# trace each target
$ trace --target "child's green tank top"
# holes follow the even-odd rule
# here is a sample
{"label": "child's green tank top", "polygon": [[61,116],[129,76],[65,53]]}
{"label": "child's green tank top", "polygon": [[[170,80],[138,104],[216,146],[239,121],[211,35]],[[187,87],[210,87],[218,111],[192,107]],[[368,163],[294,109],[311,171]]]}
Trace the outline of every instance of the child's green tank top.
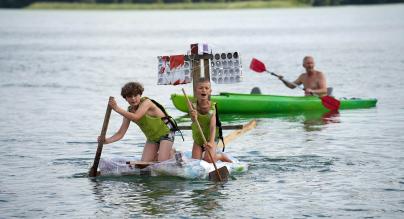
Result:
{"label": "child's green tank top", "polygon": [[[160,138],[166,135],[170,132],[170,130],[160,117],[154,117],[146,114],[142,117],[141,117],[139,121],[135,122],[139,127],[145,135],[148,141],[156,142],[160,140]],[[141,100],[140,104],[145,100],[149,98],[145,97],[142,97]],[[128,109],[129,113],[131,110],[131,106],[129,106]]]}
{"label": "child's green tank top", "polygon": [[[203,132],[205,137],[208,142],[210,138],[210,122],[212,117],[215,113],[215,104],[217,103],[211,102],[211,106],[209,111],[208,113],[203,115],[198,112],[198,120]],[[191,125],[193,139],[195,143],[201,146],[204,144],[203,139],[199,131],[196,123],[194,121]],[[216,127],[216,129],[215,140],[218,136],[218,130]]]}

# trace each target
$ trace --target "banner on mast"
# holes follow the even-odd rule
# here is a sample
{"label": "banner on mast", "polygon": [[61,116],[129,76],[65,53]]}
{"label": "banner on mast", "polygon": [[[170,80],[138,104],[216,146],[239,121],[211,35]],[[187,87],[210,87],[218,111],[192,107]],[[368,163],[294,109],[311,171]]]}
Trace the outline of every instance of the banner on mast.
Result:
{"label": "banner on mast", "polygon": [[185,55],[173,55],[169,56],[157,56],[158,62],[158,80],[157,85],[174,85],[190,83],[192,82],[191,71],[191,64],[189,60],[185,60]]}
{"label": "banner on mast", "polygon": [[[203,67],[202,71],[209,71],[211,81],[212,81],[218,84],[229,84],[241,82],[243,77],[241,59],[238,52],[231,52],[209,53],[209,46],[206,44],[191,44],[191,55],[181,55],[159,56],[157,57],[158,61],[158,85],[174,85],[192,83],[192,70],[198,70],[195,72],[199,72],[198,68],[202,68],[200,60],[198,61],[190,59],[209,59],[210,64]],[[205,54],[209,54],[208,58],[206,58]]]}

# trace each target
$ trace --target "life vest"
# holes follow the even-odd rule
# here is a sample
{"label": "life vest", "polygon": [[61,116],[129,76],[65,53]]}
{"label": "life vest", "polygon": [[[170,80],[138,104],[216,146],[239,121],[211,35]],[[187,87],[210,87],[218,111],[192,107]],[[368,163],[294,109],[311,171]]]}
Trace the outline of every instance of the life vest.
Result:
{"label": "life vest", "polygon": [[174,118],[173,118],[167,113],[165,109],[161,104],[154,100],[149,98],[165,115],[165,117],[160,118],[164,121],[166,120],[171,126],[172,127],[171,131],[178,132],[176,131],[180,132],[181,136],[184,142],[184,138],[182,133],[177,124],[177,123]]}
{"label": "life vest", "polygon": [[225,144],[223,136],[222,126],[219,116],[217,108],[217,104],[215,104],[216,116],[216,126],[218,129],[218,138],[222,141],[223,145],[222,153],[223,152],[225,151]]}
{"label": "life vest", "polygon": [[[218,113],[217,112],[217,105],[215,102],[211,102],[211,107],[208,113],[206,114],[202,114],[198,113],[198,121],[201,127],[205,137],[208,140],[210,137],[210,121],[213,114],[216,114],[216,131],[215,138],[218,138],[224,143],[221,124]],[[193,139],[195,143],[201,146],[204,144],[203,139],[199,132],[197,125],[194,121],[191,126]],[[223,146],[223,150],[224,152],[224,148]]]}
{"label": "life vest", "polygon": [[[174,119],[166,113],[165,109],[160,104],[155,101],[151,99],[150,99],[154,104],[161,109],[166,116],[164,117],[158,117],[150,116],[146,114],[137,121],[136,123],[145,135],[148,141],[151,141],[156,142],[160,140],[160,138],[168,134],[169,132],[179,130],[177,125],[176,124]],[[140,104],[145,100],[150,98],[145,97],[142,97],[140,103]],[[174,128],[170,129],[167,125],[167,123],[173,124],[170,126]],[[132,108],[130,105],[127,110],[130,112]]]}

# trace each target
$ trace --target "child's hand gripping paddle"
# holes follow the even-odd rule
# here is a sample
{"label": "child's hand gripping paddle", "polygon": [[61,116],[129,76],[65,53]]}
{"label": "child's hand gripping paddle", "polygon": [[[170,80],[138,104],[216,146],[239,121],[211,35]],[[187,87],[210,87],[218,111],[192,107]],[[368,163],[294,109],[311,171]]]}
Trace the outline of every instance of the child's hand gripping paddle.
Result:
{"label": "child's hand gripping paddle", "polygon": [[[218,181],[223,182],[228,180],[229,173],[228,169],[224,166],[218,169],[212,155],[208,149],[205,151],[207,151],[210,158],[211,159],[215,169],[215,172],[210,172],[209,175],[209,179],[213,181]],[[207,141],[205,137],[202,129],[200,125],[198,120],[195,120],[196,123],[199,131],[201,135],[205,145],[207,144]],[[187,101],[187,103],[189,110],[193,110],[193,107],[183,87],[182,89],[183,93]]]}
{"label": "child's hand gripping paddle", "polygon": [[[288,81],[284,79],[280,76],[276,74],[273,72],[268,71],[265,66],[265,64],[258,60],[254,58],[253,58],[250,64],[250,69],[258,73],[266,72],[274,76],[287,83],[291,84],[304,90],[305,89],[301,87],[294,83]],[[330,96],[321,96],[323,97],[318,97],[321,99],[323,106],[331,111],[336,111],[339,109],[340,105],[340,101]]]}

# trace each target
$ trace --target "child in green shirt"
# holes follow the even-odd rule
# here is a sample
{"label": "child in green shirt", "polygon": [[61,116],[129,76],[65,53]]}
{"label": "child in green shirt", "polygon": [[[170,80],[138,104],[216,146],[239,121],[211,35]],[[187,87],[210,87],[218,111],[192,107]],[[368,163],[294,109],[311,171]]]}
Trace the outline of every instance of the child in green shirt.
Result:
{"label": "child in green shirt", "polygon": [[123,120],[120,128],[115,134],[108,138],[102,139],[99,135],[98,142],[102,141],[106,144],[112,143],[121,139],[125,134],[128,129],[130,122],[131,121],[137,124],[145,135],[147,139],[143,151],[141,161],[163,161],[171,158],[171,154],[175,133],[175,128],[172,122],[164,112],[150,99],[146,97],[141,97],[144,90],[143,86],[137,82],[129,82],[122,87],[121,94],[124,99],[130,104],[127,110],[118,106],[114,98],[109,101],[109,106],[116,112],[123,116]]}
{"label": "child in green shirt", "polygon": [[[191,118],[193,122],[191,126],[192,126],[192,134],[194,142],[192,152],[192,158],[196,159],[200,159],[202,158],[206,161],[212,163],[212,161],[207,154],[203,155],[204,150],[209,150],[215,162],[219,160],[226,162],[232,162],[225,154],[221,153],[216,153],[217,144],[216,143],[218,136],[218,131],[216,128],[216,116],[215,103],[210,102],[211,91],[211,85],[209,80],[204,80],[198,82],[196,90],[196,106],[193,107],[194,109],[190,111]],[[208,144],[204,145],[203,139],[197,127],[196,120],[199,122]]]}

